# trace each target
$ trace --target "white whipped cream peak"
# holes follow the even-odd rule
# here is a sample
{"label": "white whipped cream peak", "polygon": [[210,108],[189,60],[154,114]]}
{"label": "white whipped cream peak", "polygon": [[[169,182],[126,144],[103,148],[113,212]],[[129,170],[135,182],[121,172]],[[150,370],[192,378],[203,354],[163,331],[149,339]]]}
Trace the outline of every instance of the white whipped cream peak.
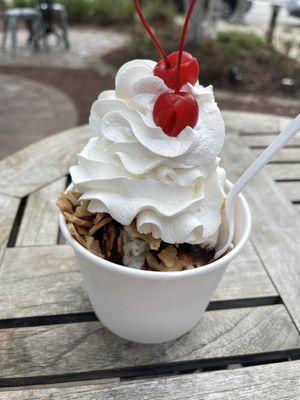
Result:
{"label": "white whipped cream peak", "polygon": [[160,78],[154,76],[153,72],[156,62],[149,60],[133,60],[123,65],[116,75],[115,90],[102,92],[91,108],[90,123],[95,135],[78,156],[78,165],[72,167],[70,172],[74,183],[83,194],[82,199],[91,200],[89,210],[93,212],[106,212],[123,225],[129,225],[133,219],[137,217],[137,229],[142,233],[151,233],[155,237],[169,243],[198,243],[211,248],[216,244],[220,222],[220,210],[224,195],[225,171],[218,167],[219,154],[223,146],[225,132],[223,120],[214,98],[211,86],[205,88],[198,83],[185,85],[182,90],[193,94],[199,106],[199,118],[195,128],[187,127],[176,137],[167,136],[153,121],[152,113],[154,104],[160,94],[171,91]]}

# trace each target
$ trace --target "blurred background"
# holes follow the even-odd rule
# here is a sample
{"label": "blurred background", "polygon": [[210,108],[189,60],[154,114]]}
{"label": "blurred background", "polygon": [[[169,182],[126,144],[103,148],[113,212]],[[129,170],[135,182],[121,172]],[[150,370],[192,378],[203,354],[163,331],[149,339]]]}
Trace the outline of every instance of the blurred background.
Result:
{"label": "blurred background", "polygon": [[[115,72],[125,62],[133,58],[149,58],[158,60],[158,55],[135,14],[132,0],[0,0],[0,159],[35,141],[68,128],[87,123],[91,104],[102,90],[113,89]],[[217,100],[222,109],[263,112],[294,117],[299,112],[300,86],[300,0],[283,1],[279,0],[199,0],[192,19],[186,49],[199,59],[200,67],[200,83],[204,85],[213,84]],[[177,50],[185,11],[190,1],[180,0],[143,0],[142,5],[147,18],[167,52]]]}

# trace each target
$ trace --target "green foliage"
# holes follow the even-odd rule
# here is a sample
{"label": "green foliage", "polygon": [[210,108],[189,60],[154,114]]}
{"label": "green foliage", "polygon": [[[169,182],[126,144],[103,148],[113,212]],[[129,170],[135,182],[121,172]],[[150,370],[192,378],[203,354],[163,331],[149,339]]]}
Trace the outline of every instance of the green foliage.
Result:
{"label": "green foliage", "polygon": [[[57,0],[58,3],[65,5],[68,11],[69,19],[71,22],[78,23],[92,23],[104,25],[119,23],[128,23],[133,18],[134,12],[134,8],[132,0]],[[13,0],[12,7],[35,7],[37,2],[34,0]]]}
{"label": "green foliage", "polygon": [[[177,49],[179,44],[181,30],[180,30],[175,22],[176,9],[168,2],[161,0],[147,0],[142,3],[145,16],[160,43],[166,52],[168,54]],[[131,58],[148,58],[156,60],[160,60],[160,56],[152,41],[150,39],[143,26],[138,18],[134,21],[136,22],[132,30],[132,42],[130,47]]]}
{"label": "green foliage", "polygon": [[65,5],[68,11],[70,20],[72,22],[85,22],[87,23],[92,22],[98,24],[107,25],[117,23],[129,22],[134,13],[134,8],[131,0],[58,0]]}
{"label": "green foliage", "polygon": [[229,52],[233,56],[239,56],[245,52],[254,51],[262,47],[263,45],[263,41],[260,37],[253,33],[249,32],[228,31],[226,32],[220,32],[217,42],[224,50]]}
{"label": "green foliage", "polygon": [[[138,25],[132,31],[132,39],[130,47],[130,58],[147,58],[155,60],[159,60],[161,58],[156,48],[151,40],[148,36],[144,29]],[[168,29],[154,29],[155,34],[159,39],[160,43],[167,54],[169,54],[174,51],[178,50],[179,41],[180,39],[179,30],[174,26],[168,26]]]}
{"label": "green foliage", "polygon": [[148,22],[153,25],[158,25],[165,24],[170,25],[174,23],[174,19],[176,14],[176,10],[173,5],[162,0],[149,0],[143,3],[143,11]]}
{"label": "green foliage", "polygon": [[131,20],[134,14],[134,8],[133,4],[131,0],[94,0],[92,3],[93,15],[97,23],[106,24],[126,22]]}
{"label": "green foliage", "polygon": [[70,21],[73,22],[84,22],[88,19],[89,15],[92,12],[91,7],[92,1],[90,0],[61,0],[59,2],[65,5],[67,9],[69,16]]}
{"label": "green foliage", "polygon": [[[77,23],[90,23],[106,25],[130,22],[135,14],[135,11],[132,0],[57,0],[57,2],[64,4],[68,11],[70,22]],[[162,26],[166,27],[174,23],[175,9],[172,5],[168,4],[163,0],[146,0],[143,5],[143,9],[147,19],[151,25]],[[36,0],[13,0],[12,7],[36,7]]]}
{"label": "green foliage", "polygon": [[34,8],[36,5],[36,1],[34,0],[13,0],[12,5],[12,7],[16,8],[20,8],[27,7]]}

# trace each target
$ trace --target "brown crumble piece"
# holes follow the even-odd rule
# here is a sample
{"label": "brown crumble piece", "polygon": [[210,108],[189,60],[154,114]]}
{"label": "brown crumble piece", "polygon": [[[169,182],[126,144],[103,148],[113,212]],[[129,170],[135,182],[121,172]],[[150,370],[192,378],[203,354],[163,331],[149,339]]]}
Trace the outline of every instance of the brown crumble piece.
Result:
{"label": "brown crumble piece", "polygon": [[[80,201],[81,193],[75,190],[61,194],[57,201],[57,205],[66,218],[67,226],[71,235],[83,246],[94,254],[100,257],[119,264],[122,264],[124,253],[124,247],[128,238],[124,227],[114,220],[106,213],[99,212],[93,213],[88,211],[89,200]],[[132,239],[139,239],[147,243],[150,249],[145,255],[145,263],[142,269],[163,272],[190,270],[210,263],[213,259],[214,251],[206,250],[197,245],[179,244],[168,244],[163,242],[159,239],[155,239],[151,234],[141,234],[137,230],[135,219],[130,226],[131,235]]]}
{"label": "brown crumble piece", "polygon": [[85,217],[93,216],[93,213],[89,212],[87,209],[89,202],[87,201],[83,201],[80,205],[76,207],[75,215],[80,218]]}
{"label": "brown crumble piece", "polygon": [[94,239],[94,238],[90,236],[86,236],[86,248],[90,251],[96,255],[98,255],[102,258],[104,258],[103,254],[102,253],[99,245],[99,241]]}
{"label": "brown crumble piece", "polygon": [[[165,265],[157,259],[157,258],[153,253],[149,252],[146,253],[146,258],[147,266],[151,268],[150,269],[157,271],[165,271],[166,269]],[[147,268],[146,268],[144,269],[149,269]]]}
{"label": "brown crumble piece", "polygon": [[63,213],[65,212],[72,213],[73,211],[73,207],[71,203],[67,198],[61,197],[57,199],[57,205]]}
{"label": "brown crumble piece", "polygon": [[79,243],[90,251],[94,254],[103,258],[103,254],[102,253],[99,245],[99,241],[89,234],[89,230],[93,224],[91,219],[93,215],[87,211],[88,202],[85,201],[81,202],[79,200],[81,193],[74,191],[69,191],[69,192],[61,194],[57,201],[57,205],[66,218],[67,224],[68,229],[71,234]]}
{"label": "brown crumble piece", "polygon": [[193,265],[189,265],[185,267],[184,266],[184,270],[190,270],[195,268],[197,267]]}
{"label": "brown crumble piece", "polygon": [[98,212],[94,214],[93,224],[96,224],[103,219],[103,217],[107,214],[100,212]]}
{"label": "brown crumble piece", "polygon": [[[166,248],[161,251],[158,255],[159,259],[163,262],[163,267],[160,265],[156,265],[156,269],[164,271],[166,270],[171,271],[178,271],[190,269],[195,269],[195,262],[191,256],[183,253],[179,253],[175,246],[169,244]],[[179,245],[177,249],[180,249]],[[198,264],[197,266],[202,266]],[[198,262],[199,264],[199,259]]]}
{"label": "brown crumble piece", "polygon": [[89,221],[82,218],[77,217],[73,214],[65,212],[64,211],[64,215],[67,221],[79,226],[88,228],[92,227],[92,221]]}
{"label": "brown crumble piece", "polygon": [[110,259],[115,245],[117,236],[116,229],[114,225],[115,224],[110,224],[106,226],[103,236],[102,246],[104,255],[105,255],[105,258]]}
{"label": "brown crumble piece", "polygon": [[74,207],[80,205],[79,199],[82,194],[82,193],[75,191],[71,191],[67,192],[63,192],[61,195],[62,198],[66,198],[72,205]]}
{"label": "brown crumble piece", "polygon": [[82,245],[85,247],[86,247],[86,241],[84,239],[78,232],[73,223],[67,223],[67,226],[71,235]]}
{"label": "brown crumble piece", "polygon": [[169,245],[158,254],[158,256],[163,263],[168,269],[172,269],[174,266],[177,255],[177,251],[175,247],[171,245]]}
{"label": "brown crumble piece", "polygon": [[93,225],[89,231],[89,235],[94,235],[97,231],[103,227],[108,223],[112,221],[112,218],[109,216],[104,214],[102,218],[94,225]]}
{"label": "brown crumble piece", "polygon": [[122,260],[124,256],[124,246],[126,242],[126,233],[124,229],[121,229],[117,238],[117,252],[119,256],[120,259]]}
{"label": "brown crumble piece", "polygon": [[77,226],[76,228],[78,232],[80,235],[84,235],[84,236],[88,235],[89,231],[88,229],[80,226]]}

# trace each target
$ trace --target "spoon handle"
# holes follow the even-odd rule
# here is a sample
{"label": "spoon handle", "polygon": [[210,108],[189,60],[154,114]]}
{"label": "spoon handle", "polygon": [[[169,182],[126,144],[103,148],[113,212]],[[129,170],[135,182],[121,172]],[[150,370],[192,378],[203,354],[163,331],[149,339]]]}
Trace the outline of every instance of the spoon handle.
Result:
{"label": "spoon handle", "polygon": [[281,148],[285,146],[285,145],[300,129],[300,114],[293,120],[292,120],[282,132],[259,156],[241,176],[236,182],[230,191],[228,198],[228,203],[239,193],[240,193],[253,177],[264,167]]}

